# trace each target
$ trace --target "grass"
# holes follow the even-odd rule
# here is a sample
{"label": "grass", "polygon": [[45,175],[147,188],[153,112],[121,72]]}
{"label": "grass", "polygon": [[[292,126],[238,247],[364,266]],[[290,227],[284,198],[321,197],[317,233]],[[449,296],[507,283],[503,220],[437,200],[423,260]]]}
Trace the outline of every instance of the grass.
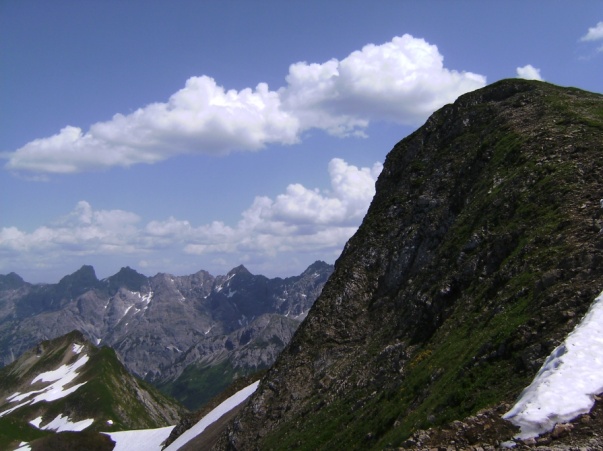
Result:
{"label": "grass", "polygon": [[174,381],[159,387],[162,392],[176,399],[184,405],[187,409],[192,410],[198,409],[219,393],[228,387],[239,375],[228,359],[224,361],[214,366],[201,366],[191,365],[187,366],[181,375]]}
{"label": "grass", "polygon": [[41,430],[21,420],[10,416],[0,418],[0,449],[10,449],[16,447],[21,441],[25,441],[29,442],[34,440],[51,434],[51,432]]}

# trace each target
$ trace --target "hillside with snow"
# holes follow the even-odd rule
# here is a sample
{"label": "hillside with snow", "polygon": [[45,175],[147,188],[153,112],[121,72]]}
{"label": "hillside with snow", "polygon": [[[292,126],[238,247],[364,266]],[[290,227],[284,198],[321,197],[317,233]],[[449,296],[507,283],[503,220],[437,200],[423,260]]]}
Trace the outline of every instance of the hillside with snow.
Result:
{"label": "hillside with snow", "polygon": [[86,431],[92,438],[100,431],[141,428],[150,428],[175,424],[184,409],[148,385],[129,374],[110,348],[96,348],[77,331],[58,338],[41,343],[7,367],[0,369],[0,449],[9,449],[23,442],[46,440],[49,436],[66,432],[77,432]]}

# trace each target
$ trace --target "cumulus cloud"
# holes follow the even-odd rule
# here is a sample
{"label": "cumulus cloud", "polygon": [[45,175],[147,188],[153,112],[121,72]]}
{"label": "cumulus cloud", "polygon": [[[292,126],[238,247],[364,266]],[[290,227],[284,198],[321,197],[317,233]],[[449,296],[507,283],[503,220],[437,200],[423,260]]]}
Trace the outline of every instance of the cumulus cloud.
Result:
{"label": "cumulus cloud", "polygon": [[[580,41],[596,41],[603,40],[603,22],[598,22],[595,27],[590,27],[585,35],[581,37]],[[599,52],[603,52],[603,45],[596,50]]]}
{"label": "cumulus cloud", "polygon": [[287,87],[280,92],[284,105],[299,116],[303,128],[323,128],[335,135],[345,135],[355,130],[364,128],[370,120],[386,120],[401,123],[417,125],[438,108],[454,100],[463,93],[485,86],[486,80],[484,76],[467,72],[459,72],[443,67],[443,57],[435,46],[408,34],[381,45],[369,44],[340,61],[334,59],[322,64],[295,63],[291,66],[287,78]]}
{"label": "cumulus cloud", "polygon": [[538,69],[529,64],[522,67],[516,67],[517,77],[520,78],[529,80],[533,80],[544,81],[540,73],[540,69]]}
{"label": "cumulus cloud", "polygon": [[272,144],[293,144],[299,141],[304,131],[317,128],[336,136],[362,135],[370,122],[384,120],[418,126],[430,113],[464,93],[485,86],[486,80],[484,76],[468,72],[460,72],[444,67],[443,58],[436,46],[408,34],[380,45],[370,44],[340,60],[333,59],[322,64],[299,62],[290,66],[285,85],[276,91],[270,90],[267,84],[261,82],[253,89],[227,90],[208,76],[193,77],[165,103],[153,103],[126,115],[117,113],[110,121],[94,123],[87,131],[69,124],[53,136],[33,140],[8,155],[7,170],[64,174],[144,163],[155,163],[179,154],[194,153],[221,155],[234,151],[256,151]]}
{"label": "cumulus cloud", "polygon": [[587,33],[581,38],[581,41],[588,41],[603,40],[603,22],[598,22],[596,26],[595,27],[591,27],[589,28]]}
{"label": "cumulus cloud", "polygon": [[335,157],[328,165],[331,182],[330,190],[309,189],[300,184],[290,184],[283,193],[273,198],[258,196],[249,208],[242,212],[240,221],[232,226],[219,221],[196,226],[185,220],[171,217],[164,220],[154,220],[142,225],[139,215],[121,210],[95,210],[87,201],[80,201],[70,213],[50,224],[42,226],[30,233],[11,227],[0,228],[0,261],[11,262],[11,272],[17,266],[25,267],[41,264],[52,265],[78,257],[95,260],[101,256],[119,255],[120,265],[130,256],[146,266],[153,260],[159,261],[167,250],[178,258],[195,257],[195,266],[200,264],[198,257],[207,257],[207,262],[228,260],[227,255],[238,263],[251,260],[272,260],[272,273],[278,273],[282,260],[298,254],[311,253],[313,259],[330,259],[340,252],[346,242],[356,230],[368,208],[375,191],[375,181],[383,167],[379,162],[370,167],[359,168]]}

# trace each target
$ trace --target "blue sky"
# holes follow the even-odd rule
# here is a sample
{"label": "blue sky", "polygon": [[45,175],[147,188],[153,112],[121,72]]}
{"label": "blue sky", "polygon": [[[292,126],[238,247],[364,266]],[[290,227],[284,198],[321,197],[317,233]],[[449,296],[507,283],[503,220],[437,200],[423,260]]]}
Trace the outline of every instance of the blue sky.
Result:
{"label": "blue sky", "polygon": [[361,221],[374,193],[374,182],[388,151],[401,139],[420,126],[433,111],[462,94],[507,77],[539,78],[558,85],[603,92],[603,3],[599,1],[376,1],[172,1],[0,0],[0,274],[15,271],[30,282],[54,282],[85,264],[93,264],[99,277],[107,277],[127,265],[149,276],[161,271],[183,276],[204,268],[217,276],[242,263],[253,273],[274,276],[296,275],[318,258],[333,263]]}

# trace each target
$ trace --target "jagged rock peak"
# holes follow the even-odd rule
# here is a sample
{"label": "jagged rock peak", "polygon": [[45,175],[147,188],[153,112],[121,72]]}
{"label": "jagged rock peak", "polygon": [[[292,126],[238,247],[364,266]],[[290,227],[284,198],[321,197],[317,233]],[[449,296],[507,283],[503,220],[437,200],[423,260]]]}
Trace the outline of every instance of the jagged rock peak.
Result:
{"label": "jagged rock peak", "polygon": [[79,295],[88,290],[96,288],[101,286],[101,283],[96,276],[94,268],[89,265],[83,265],[80,269],[69,275],[62,278],[55,287],[55,295],[59,297],[74,297]]}
{"label": "jagged rock peak", "polygon": [[308,267],[302,274],[302,276],[310,274],[313,274],[330,268],[332,266],[321,260],[317,260]]}
{"label": "jagged rock peak", "polygon": [[73,273],[64,277],[59,281],[59,285],[64,286],[92,286],[99,282],[98,281],[94,268],[90,265],[83,265],[82,267]]}
{"label": "jagged rock peak", "polygon": [[19,275],[14,272],[12,272],[6,275],[0,275],[0,290],[9,289],[15,289],[27,284]]}
{"label": "jagged rock peak", "polygon": [[105,279],[112,291],[116,290],[120,287],[124,287],[132,291],[140,291],[141,287],[148,281],[147,277],[128,266],[122,267],[118,273]]}
{"label": "jagged rock peak", "polygon": [[242,264],[234,268],[227,273],[228,276],[236,276],[234,275],[241,276],[249,276],[254,275]]}

